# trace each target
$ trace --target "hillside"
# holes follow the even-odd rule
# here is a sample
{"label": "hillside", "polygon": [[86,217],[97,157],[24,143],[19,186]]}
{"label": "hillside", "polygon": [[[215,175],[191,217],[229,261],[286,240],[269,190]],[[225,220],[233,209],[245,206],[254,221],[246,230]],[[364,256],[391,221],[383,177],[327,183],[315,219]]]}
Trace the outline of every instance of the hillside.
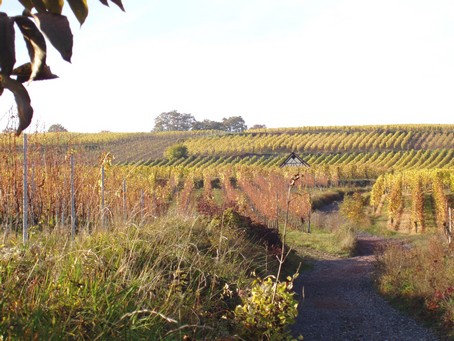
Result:
{"label": "hillside", "polygon": [[[92,162],[97,162],[101,154],[109,152],[114,157],[113,164],[126,164],[160,166],[208,167],[230,164],[259,165],[263,167],[272,167],[280,165],[290,152],[295,151],[311,165],[327,167],[365,167],[370,169],[365,176],[374,178],[385,171],[430,168],[447,168],[454,167],[454,125],[401,125],[395,126],[306,127],[252,130],[241,133],[231,134],[215,131],[174,132],[158,133],[115,133],[81,134],[70,133],[56,134],[35,134],[31,136],[31,143],[39,144],[44,148],[57,145],[63,151],[71,149],[82,150]],[[163,157],[164,151],[170,146],[177,143],[184,143],[190,152],[187,159],[167,160]]]}

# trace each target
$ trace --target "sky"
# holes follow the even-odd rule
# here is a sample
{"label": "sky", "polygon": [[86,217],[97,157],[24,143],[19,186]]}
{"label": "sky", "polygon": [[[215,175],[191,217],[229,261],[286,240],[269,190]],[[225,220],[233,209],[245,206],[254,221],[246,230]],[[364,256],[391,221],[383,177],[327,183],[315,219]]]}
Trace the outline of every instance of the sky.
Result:
{"label": "sky", "polygon": [[[34,82],[27,86],[34,109],[33,123],[27,131],[44,130],[57,123],[74,132],[145,132],[153,130],[155,118],[161,113],[175,110],[181,113],[191,114],[198,120],[208,119],[218,121],[225,117],[242,116],[248,126],[263,124],[270,128],[283,127],[394,124],[454,124],[454,3],[450,0],[172,0],[123,0],[125,13],[112,3],[109,8],[94,0],[89,2],[90,14],[81,28],[67,5],[63,10],[70,20],[74,38],[72,63],[66,63],[49,43],[47,64],[60,79]],[[0,129],[7,125],[8,110],[15,101],[5,92],[0,98]],[[0,10],[12,15],[20,14],[22,9],[17,0],[4,0]],[[28,60],[19,31],[16,36],[18,66]]]}

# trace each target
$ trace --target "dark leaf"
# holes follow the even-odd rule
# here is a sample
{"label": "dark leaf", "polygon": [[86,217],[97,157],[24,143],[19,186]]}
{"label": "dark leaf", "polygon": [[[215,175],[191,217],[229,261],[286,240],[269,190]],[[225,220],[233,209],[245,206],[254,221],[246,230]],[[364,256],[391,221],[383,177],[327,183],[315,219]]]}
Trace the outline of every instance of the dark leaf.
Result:
{"label": "dark leaf", "polygon": [[110,6],[109,5],[107,0],[100,0],[101,3],[106,6]]}
{"label": "dark leaf", "polygon": [[14,67],[16,61],[15,56],[15,40],[14,21],[6,14],[0,11],[0,63],[1,73],[8,76],[10,75]]}
{"label": "dark leaf", "polygon": [[68,0],[68,2],[72,10],[80,24],[82,25],[88,15],[88,9],[87,0]]}
{"label": "dark leaf", "polygon": [[57,14],[61,14],[64,3],[64,1],[62,0],[43,0],[44,4],[45,2],[46,9],[52,13]]}
{"label": "dark leaf", "polygon": [[33,14],[33,16],[37,21],[40,29],[47,37],[51,43],[60,53],[63,59],[71,63],[72,50],[73,44],[73,37],[67,17],[62,15],[43,12],[44,13]]}
{"label": "dark leaf", "polygon": [[31,10],[34,6],[32,0],[19,0],[19,1],[23,6],[25,8],[29,10]]}
{"label": "dark leaf", "polygon": [[45,12],[46,10],[46,5],[43,0],[31,0],[33,4],[33,5],[37,10],[39,12]]}
{"label": "dark leaf", "polygon": [[5,76],[0,76],[0,83],[7,89],[11,91],[14,95],[17,107],[19,119],[19,125],[15,133],[18,135],[25,129],[30,125],[33,114],[33,109],[31,106],[31,101],[27,91],[23,85],[17,81]]}
{"label": "dark leaf", "polygon": [[29,54],[31,62],[31,68],[29,76],[29,82],[36,78],[37,74],[39,73],[46,62],[46,43],[43,35],[38,29],[32,20],[24,16],[17,16],[13,18],[21,31],[24,37]]}
{"label": "dark leaf", "polygon": [[123,11],[125,11],[125,9],[124,8],[121,0],[110,0],[115,4]]}
{"label": "dark leaf", "polygon": [[[17,80],[21,83],[23,83],[29,80],[30,79],[31,71],[31,65],[29,62],[18,67],[13,70],[12,75],[13,75],[17,76]],[[36,76],[34,80],[36,81],[43,80],[48,80],[58,78],[58,76],[52,73],[49,66],[44,64]]]}

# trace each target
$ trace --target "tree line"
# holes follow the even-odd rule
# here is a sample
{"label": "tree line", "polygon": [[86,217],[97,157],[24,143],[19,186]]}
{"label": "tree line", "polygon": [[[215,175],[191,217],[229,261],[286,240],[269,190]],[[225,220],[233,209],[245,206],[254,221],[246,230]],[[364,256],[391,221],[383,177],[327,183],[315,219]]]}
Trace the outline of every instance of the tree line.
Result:
{"label": "tree line", "polygon": [[155,125],[153,131],[159,132],[166,131],[179,131],[202,130],[216,130],[230,132],[242,132],[248,129],[244,119],[240,116],[234,116],[227,118],[223,118],[222,121],[216,121],[205,119],[201,121],[197,121],[193,115],[180,113],[175,110],[170,112],[163,112],[155,118]]}

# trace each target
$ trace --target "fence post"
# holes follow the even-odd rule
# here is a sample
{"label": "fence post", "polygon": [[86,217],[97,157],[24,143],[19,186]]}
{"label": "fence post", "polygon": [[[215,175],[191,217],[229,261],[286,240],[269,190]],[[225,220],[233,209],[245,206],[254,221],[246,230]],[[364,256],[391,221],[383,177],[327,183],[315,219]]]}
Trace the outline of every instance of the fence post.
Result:
{"label": "fence post", "polygon": [[449,220],[448,227],[448,244],[450,245],[452,242],[452,208],[450,207],[448,211],[448,216]]}
{"label": "fence post", "polygon": [[144,210],[144,193],[143,189],[141,189],[140,196],[140,205],[141,219],[141,223],[143,222]]}
{"label": "fence post", "polygon": [[24,132],[23,137],[23,241],[24,245],[27,242],[28,238],[28,201],[27,197],[28,195],[27,191],[28,187],[27,176],[28,171],[27,158],[27,136]]}
{"label": "fence post", "polygon": [[127,219],[127,215],[126,198],[126,179],[124,179],[123,182],[123,211],[124,221],[126,224]]}
{"label": "fence post", "polygon": [[104,190],[105,172],[104,165],[102,165],[101,170],[101,226],[104,230],[105,224],[104,217],[105,209]]}
{"label": "fence post", "polygon": [[70,159],[70,177],[71,207],[71,231],[72,239],[76,238],[75,237],[76,229],[76,221],[75,204],[75,200],[74,171],[74,156],[75,155],[71,154]]}
{"label": "fence post", "polygon": [[279,195],[277,191],[276,194],[276,229],[279,230]]}
{"label": "fence post", "polygon": [[35,165],[33,162],[31,171],[32,171],[31,177],[30,192],[30,202],[29,206],[30,216],[30,221],[31,219],[33,226],[35,223],[34,210],[33,199],[36,192],[35,175]]}

